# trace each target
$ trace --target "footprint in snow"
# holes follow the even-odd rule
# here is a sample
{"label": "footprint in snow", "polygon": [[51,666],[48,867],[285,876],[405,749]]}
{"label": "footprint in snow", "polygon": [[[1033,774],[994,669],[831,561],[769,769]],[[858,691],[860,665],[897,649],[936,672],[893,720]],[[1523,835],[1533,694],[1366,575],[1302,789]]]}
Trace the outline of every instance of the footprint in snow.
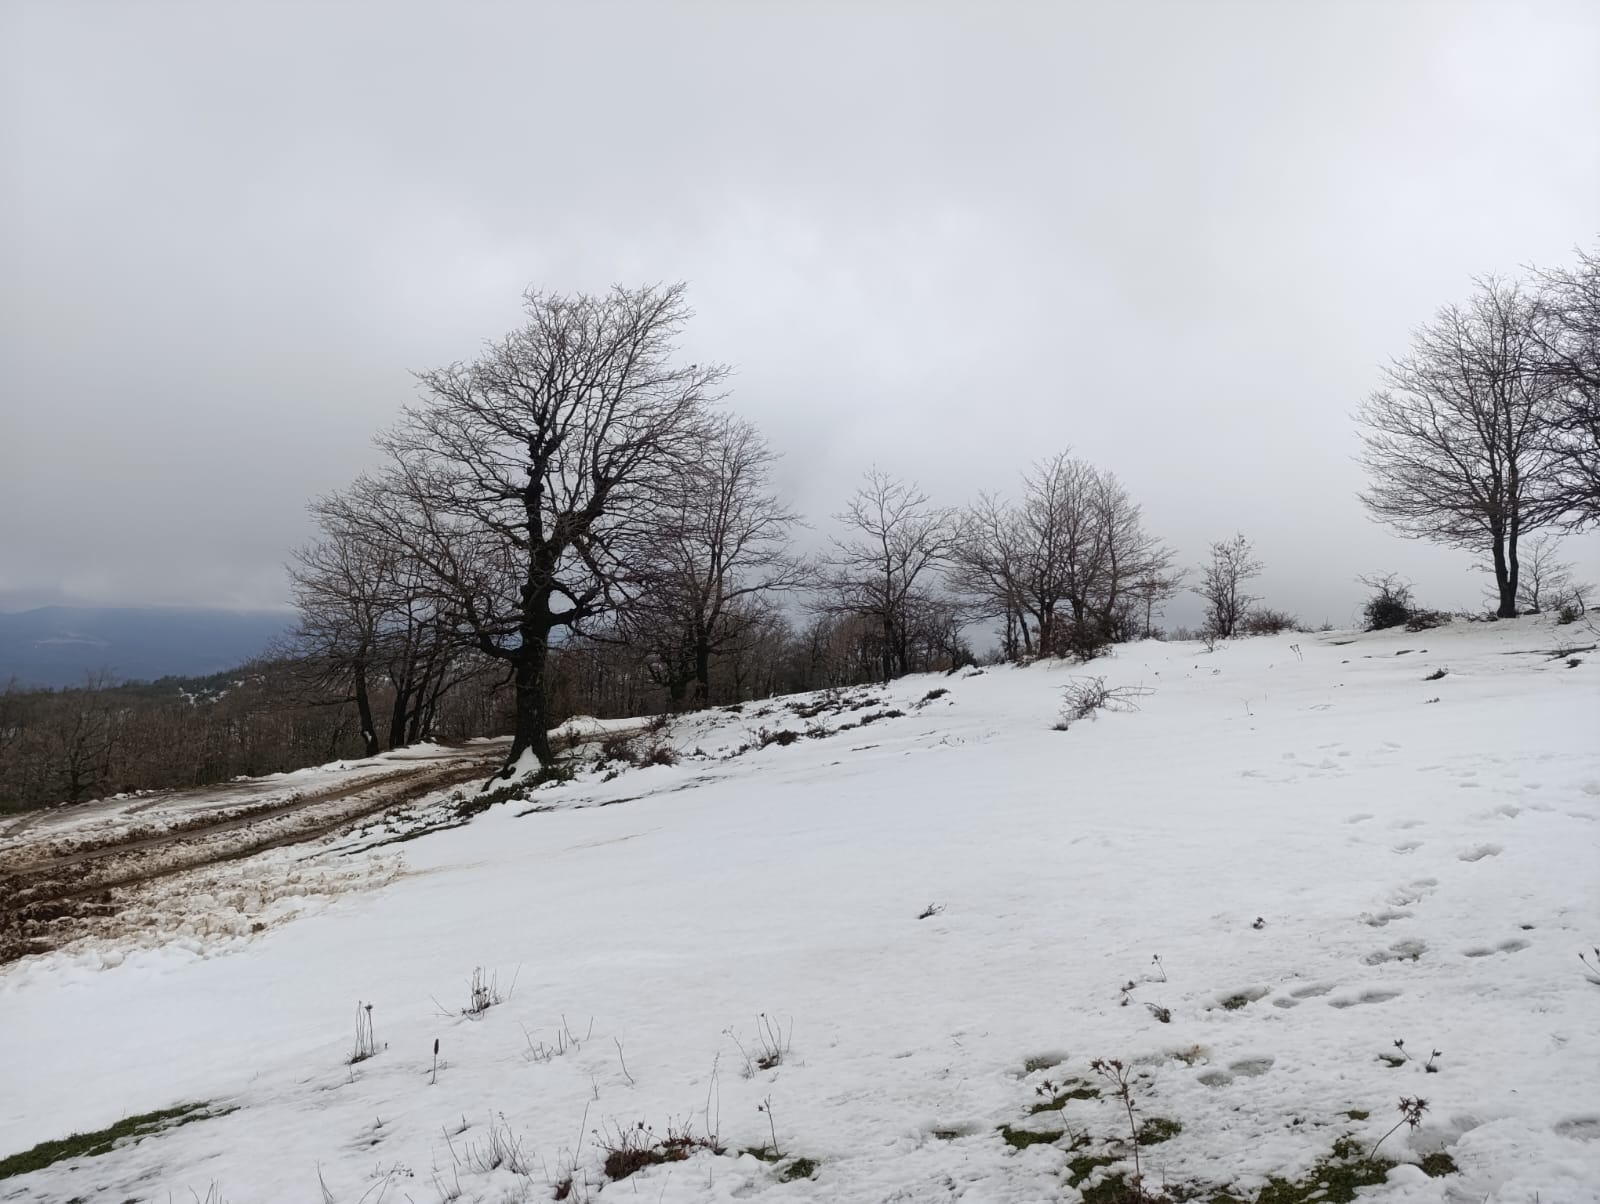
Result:
{"label": "footprint in snow", "polygon": [[1404,940],[1392,944],[1387,950],[1375,951],[1362,959],[1365,965],[1378,965],[1399,961],[1418,961],[1427,950],[1425,942],[1418,940]]}
{"label": "footprint in snow", "polygon": [[1411,840],[1398,843],[1390,847],[1391,851],[1398,855],[1406,855],[1411,853],[1421,847],[1423,842],[1415,840]]}
{"label": "footprint in snow", "polygon": [[1561,1136],[1581,1141],[1591,1141],[1600,1140],[1600,1116],[1586,1115],[1564,1119],[1553,1126],[1554,1132]]}
{"label": "footprint in snow", "polygon": [[1410,918],[1412,913],[1403,910],[1392,909],[1374,914],[1365,915],[1362,919],[1363,923],[1371,927],[1382,927],[1396,920]]}
{"label": "footprint in snow", "polygon": [[1357,824],[1374,818],[1373,813],[1358,813],[1346,818],[1345,824]]}
{"label": "footprint in snow", "polygon": [[1212,1004],[1208,1005],[1208,1010],[1219,1008],[1226,1011],[1237,1011],[1263,998],[1270,992],[1268,987],[1252,986],[1218,996]]}
{"label": "footprint in snow", "polygon": [[1389,905],[1394,908],[1406,908],[1422,901],[1437,885],[1437,880],[1432,878],[1422,878],[1413,881],[1405,886],[1396,888],[1388,898]]}
{"label": "footprint in snow", "polygon": [[1389,826],[1395,829],[1403,830],[1416,828],[1424,825],[1424,821],[1415,819],[1405,819],[1392,822]]}
{"label": "footprint in snow", "polygon": [[1225,1071],[1219,1070],[1210,1070],[1197,1075],[1197,1080],[1203,1085],[1214,1088],[1226,1086],[1233,1082],[1233,1076]]}
{"label": "footprint in snow", "polygon": [[1259,1056],[1261,1057],[1247,1058],[1229,1064],[1229,1070],[1238,1075],[1249,1077],[1258,1077],[1267,1073],[1275,1063],[1275,1059],[1270,1056]]}
{"label": "footprint in snow", "polygon": [[1482,946],[1477,946],[1464,951],[1464,956],[1471,958],[1480,958],[1490,956],[1496,952],[1505,953],[1512,953],[1520,951],[1529,947],[1529,941],[1518,938],[1505,941],[1493,948]]}
{"label": "footprint in snow", "polygon": [[1291,996],[1296,999],[1301,999],[1325,996],[1333,991],[1335,984],[1329,983],[1313,983],[1296,989],[1291,992]]}
{"label": "footprint in snow", "polygon": [[1477,862],[1489,857],[1498,855],[1503,852],[1503,846],[1491,843],[1481,845],[1465,850],[1458,854],[1458,859],[1464,862]]}
{"label": "footprint in snow", "polygon": [[1357,997],[1342,997],[1338,999],[1330,1000],[1330,1006],[1339,1009],[1344,1009],[1358,1005],[1384,1003],[1399,997],[1403,993],[1397,990],[1380,989],[1368,990]]}

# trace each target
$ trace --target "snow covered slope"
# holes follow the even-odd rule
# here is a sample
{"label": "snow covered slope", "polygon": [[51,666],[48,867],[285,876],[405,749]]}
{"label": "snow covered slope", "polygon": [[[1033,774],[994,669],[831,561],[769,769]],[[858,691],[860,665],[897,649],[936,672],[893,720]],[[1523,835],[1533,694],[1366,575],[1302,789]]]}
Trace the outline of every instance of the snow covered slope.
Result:
{"label": "snow covered slope", "polygon": [[[1600,991],[1576,956],[1600,939],[1600,653],[1556,651],[1595,639],[1585,628],[1523,620],[1412,633],[1289,635],[1219,645],[1138,643],[1088,667],[1057,664],[904,680],[886,688],[774,701],[683,719],[659,737],[680,754],[678,764],[586,773],[417,840],[337,857],[404,859],[404,870],[259,934],[118,950],[77,946],[0,970],[0,1155],[187,1101],[233,1111],[0,1183],[0,1200],[131,1200],[324,1201],[546,1200],[573,1173],[572,1200],[1067,1201],[1131,1165],[1121,1105],[1087,1091],[1097,1057],[1127,1064],[1140,1117],[1181,1124],[1174,1137],[1139,1149],[1146,1184],[1204,1185],[1251,1201],[1269,1177],[1302,1178],[1346,1136],[1366,1151],[1399,1120],[1398,1098],[1425,1096],[1427,1113],[1379,1147],[1402,1164],[1362,1199],[1563,1203],[1600,1199]],[[604,1147],[657,1142],[670,1126],[717,1134],[722,1145],[609,1182]],[[1093,676],[1141,690],[1137,707],[1055,729],[1063,686]],[[368,1003],[377,1055],[352,1064],[358,1006]],[[299,849],[251,861],[265,883],[301,865]],[[465,1016],[479,966],[503,1001]],[[1459,1170],[1434,1179],[1414,1164],[1443,1152]]]}

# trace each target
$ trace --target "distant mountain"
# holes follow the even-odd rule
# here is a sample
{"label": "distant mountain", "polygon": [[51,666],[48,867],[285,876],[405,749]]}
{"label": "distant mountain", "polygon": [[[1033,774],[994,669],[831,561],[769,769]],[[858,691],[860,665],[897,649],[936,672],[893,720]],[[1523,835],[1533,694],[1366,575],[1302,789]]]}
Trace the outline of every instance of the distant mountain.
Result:
{"label": "distant mountain", "polygon": [[295,616],[281,612],[245,612],[211,609],[163,608],[90,608],[50,606],[16,613],[0,613],[0,686],[12,678],[22,685],[58,687],[83,684],[86,674],[106,672],[118,681],[152,680],[165,676],[203,676],[232,668],[260,654],[272,639],[291,627]]}

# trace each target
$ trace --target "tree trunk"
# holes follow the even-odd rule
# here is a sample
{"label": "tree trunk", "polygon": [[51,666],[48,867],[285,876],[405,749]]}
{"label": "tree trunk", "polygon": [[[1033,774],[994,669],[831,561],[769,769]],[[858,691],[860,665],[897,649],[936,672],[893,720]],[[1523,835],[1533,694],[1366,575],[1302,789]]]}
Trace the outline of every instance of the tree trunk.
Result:
{"label": "tree trunk", "polygon": [[542,767],[550,766],[552,758],[547,719],[548,707],[545,693],[549,630],[525,625],[522,632],[522,644],[515,662],[515,718],[512,744],[502,776],[509,777],[511,769],[526,751],[532,751]]}
{"label": "tree trunk", "polygon": [[358,662],[353,673],[353,686],[365,756],[370,757],[375,756],[380,750],[376,736],[364,662]]}
{"label": "tree trunk", "polygon": [[1496,613],[1499,618],[1516,618],[1516,586],[1513,574],[1508,566],[1505,533],[1502,527],[1496,525],[1491,529],[1492,539],[1493,568],[1499,601]]}
{"label": "tree trunk", "polygon": [[403,747],[406,743],[406,722],[410,699],[410,688],[402,683],[396,683],[394,699],[390,719],[388,742],[391,749]]}
{"label": "tree trunk", "polygon": [[709,639],[698,634],[695,641],[694,658],[694,666],[697,706],[701,709],[707,708],[710,704],[709,674],[710,658],[710,650]]}

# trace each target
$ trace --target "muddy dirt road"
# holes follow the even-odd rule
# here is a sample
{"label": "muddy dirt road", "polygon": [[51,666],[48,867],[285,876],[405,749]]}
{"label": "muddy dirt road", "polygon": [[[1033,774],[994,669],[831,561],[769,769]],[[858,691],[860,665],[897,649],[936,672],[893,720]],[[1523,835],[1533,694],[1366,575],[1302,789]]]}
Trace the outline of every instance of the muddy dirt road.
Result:
{"label": "muddy dirt road", "polygon": [[71,940],[115,930],[144,892],[181,893],[183,877],[271,850],[336,835],[383,812],[431,795],[488,779],[505,755],[504,741],[484,741],[457,748],[426,748],[371,759],[346,768],[324,769],[188,791],[101,801],[25,815],[0,828],[0,964],[60,947]]}

